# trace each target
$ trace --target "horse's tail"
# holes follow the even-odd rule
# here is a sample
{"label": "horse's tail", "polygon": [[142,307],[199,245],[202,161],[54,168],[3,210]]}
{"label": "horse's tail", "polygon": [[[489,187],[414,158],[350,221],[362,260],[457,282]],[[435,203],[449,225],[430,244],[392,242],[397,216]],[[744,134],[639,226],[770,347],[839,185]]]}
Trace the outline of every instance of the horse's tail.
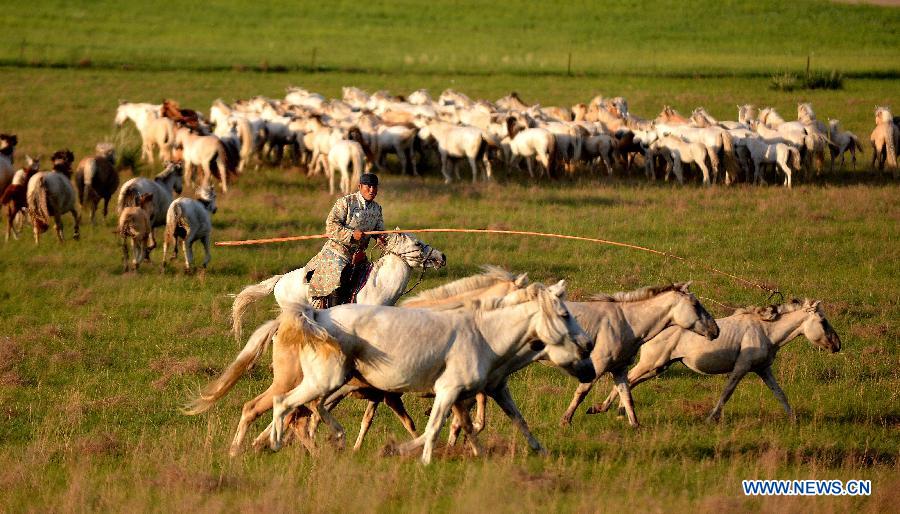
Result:
{"label": "horse's tail", "polygon": [[91,158],[79,167],[79,171],[81,171],[82,175],[83,188],[81,202],[82,207],[86,206],[93,198],[99,198],[99,195],[96,191],[93,186],[94,179],[98,173],[98,164],[96,158]]}
{"label": "horse's tail", "polygon": [[195,415],[207,411],[233,387],[241,376],[252,366],[265,351],[269,342],[275,334],[279,326],[279,320],[270,320],[257,329],[251,336],[246,344],[239,354],[218,379],[208,384],[200,393],[198,397],[192,400],[182,407],[182,412],[187,415]]}
{"label": "horse's tail", "polygon": [[555,136],[551,134],[549,149],[548,154],[548,164],[547,168],[548,176],[552,177],[555,170],[556,170],[558,158],[558,148],[557,141]]}
{"label": "horse's tail", "polygon": [[133,184],[130,184],[120,191],[117,203],[117,213],[121,214],[125,207],[134,206],[140,207],[138,200],[140,192],[136,191]]}
{"label": "horse's tail", "polygon": [[[351,153],[351,159],[353,168],[350,179],[351,179],[351,184],[357,184],[360,176],[364,172],[363,168],[363,164],[365,157],[363,153],[355,149]],[[362,147],[362,144],[359,145]]]}
{"label": "horse's tail", "polygon": [[332,338],[325,328],[318,324],[314,318],[315,310],[311,305],[297,302],[284,307],[278,321],[279,341],[286,345],[297,345],[302,348],[310,347],[319,355],[335,352],[342,352],[339,343]]}
{"label": "horse's tail", "polygon": [[895,168],[897,168],[897,162],[896,158],[897,154],[897,149],[895,145],[895,139],[897,128],[893,123],[887,123],[888,129],[886,132],[886,151],[887,155],[886,158],[888,166]]}
{"label": "horse's tail", "polygon": [[242,291],[235,295],[232,307],[232,330],[237,340],[240,341],[242,337],[242,323],[244,314],[251,304],[273,293],[275,286],[283,275],[278,274],[271,277],[259,283],[245,287]]}
{"label": "horse's tail", "polygon": [[488,150],[489,144],[486,138],[482,136],[480,141],[478,150],[476,156],[476,162],[482,161],[484,157]]}
{"label": "horse's tail", "polygon": [[802,166],[800,151],[795,147],[790,145],[786,145],[791,156],[792,160],[792,167],[796,170],[800,170]]}
{"label": "horse's tail", "polygon": [[41,175],[35,178],[35,184],[33,188],[28,191],[27,196],[28,212],[33,221],[33,224],[42,232],[46,230],[49,226],[49,213],[46,184],[45,183],[45,176]]}
{"label": "horse's tail", "polygon": [[23,186],[16,184],[9,184],[0,196],[0,205],[4,205],[9,202],[15,200]]}
{"label": "horse's tail", "polygon": [[861,153],[865,152],[858,138],[855,134],[849,133],[848,132],[848,136],[849,136],[851,140],[851,144],[853,144],[857,150],[861,152]]}

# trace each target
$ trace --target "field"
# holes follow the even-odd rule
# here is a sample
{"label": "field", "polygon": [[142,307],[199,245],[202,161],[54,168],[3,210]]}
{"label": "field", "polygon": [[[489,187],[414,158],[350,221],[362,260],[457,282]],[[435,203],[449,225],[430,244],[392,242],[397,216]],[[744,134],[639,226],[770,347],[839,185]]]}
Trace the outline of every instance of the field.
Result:
{"label": "field", "polygon": [[[494,405],[483,438],[489,454],[476,460],[460,449],[439,449],[433,466],[424,469],[415,459],[380,455],[387,442],[405,440],[405,432],[387,410],[380,413],[361,452],[335,451],[320,433],[320,452],[313,457],[296,448],[229,459],[226,452],[242,403],[269,385],[268,367],[255,368],[210,414],[187,418],[176,410],[200,386],[223,370],[239,350],[227,329],[231,294],[247,284],[303,265],[318,249],[314,242],[238,249],[215,248],[209,270],[187,275],[178,267],[159,272],[159,258],[138,273],[123,274],[112,214],[96,226],[82,225],[82,240],[59,245],[48,232],[37,246],[27,237],[0,245],[0,500],[2,512],[89,511],[435,511],[640,510],[880,512],[896,510],[900,488],[900,372],[900,184],[868,169],[868,147],[857,172],[843,171],[787,190],[776,188],[673,186],[626,177],[591,176],[534,184],[502,172],[492,185],[442,184],[434,172],[419,180],[387,174],[379,197],[389,226],[517,229],[600,237],[664,250],[777,287],[788,296],[820,298],[844,345],[839,354],[826,354],[800,338],[781,352],[774,369],[799,418],[791,425],[762,381],[750,376],[737,390],[718,425],[703,421],[724,385],[724,377],[700,377],[679,366],[637,389],[634,398],[643,427],[635,431],[613,414],[576,417],[572,428],[557,427],[576,383],[556,370],[535,364],[512,379],[513,395],[550,457],[529,456],[525,442]],[[271,6],[277,20],[233,2],[186,8],[172,4],[96,3],[88,8],[42,1],[5,7],[0,19],[11,30],[0,33],[0,130],[19,134],[18,159],[68,146],[80,157],[115,130],[112,123],[117,98],[148,102],[173,97],[183,105],[206,110],[213,99],[281,95],[287,85],[300,85],[334,98],[345,85],[404,92],[424,86],[436,94],[447,87],[492,100],[514,90],[528,101],[567,106],[600,93],[626,96],[634,113],[651,118],[666,103],[684,112],[702,104],[719,118],[734,119],[736,103],[770,104],[791,120],[798,101],[811,101],[820,117],[839,118],[865,140],[872,127],[872,106],[899,104],[900,9],[818,2],[705,2],[661,2],[643,7],[563,5],[439,3],[426,9],[384,3]],[[483,263],[499,264],[543,282],[566,277],[572,299],[676,280],[693,280],[696,294],[729,305],[764,304],[767,295],[697,267],[624,249],[548,240],[492,236],[433,235],[425,239],[448,255],[449,267],[427,276],[420,289],[475,273]],[[246,174],[220,201],[213,228],[216,240],[319,233],[332,201],[321,179],[309,179],[293,168],[266,168]],[[755,478],[873,480],[871,497],[744,497],[740,480]],[[815,69],[838,69],[847,75],[844,90],[783,93],[767,89],[772,72],[801,71],[809,54]],[[348,400],[335,412],[353,438],[363,404]],[[424,424],[430,401],[410,398],[407,405],[420,428]],[[269,318],[274,302],[265,302],[253,315],[255,323]],[[729,309],[703,300],[713,314],[724,317]],[[607,392],[605,379],[588,400]]]}

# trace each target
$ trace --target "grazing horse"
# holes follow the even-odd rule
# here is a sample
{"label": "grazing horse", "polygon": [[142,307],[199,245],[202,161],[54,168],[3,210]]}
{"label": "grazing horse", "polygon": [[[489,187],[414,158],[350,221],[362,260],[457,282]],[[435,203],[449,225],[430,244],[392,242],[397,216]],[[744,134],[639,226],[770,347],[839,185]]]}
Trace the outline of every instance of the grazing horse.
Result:
{"label": "grazing horse", "polygon": [[327,155],[328,164],[327,171],[329,183],[329,194],[334,194],[334,180],[336,171],[340,171],[341,177],[339,183],[341,192],[345,195],[350,194],[351,187],[351,183],[356,183],[360,175],[364,172],[364,168],[366,161],[365,154],[362,146],[358,141],[341,140],[332,146]]}
{"label": "grazing horse", "polygon": [[27,184],[31,177],[39,171],[39,158],[34,160],[31,156],[26,156],[26,167],[16,172],[12,179],[12,181],[5,189],[0,197],[0,204],[5,210],[7,221],[7,228],[5,237],[5,241],[9,241],[10,233],[18,241],[18,230],[15,223],[19,214],[27,212]]}
{"label": "grazing horse", "polygon": [[[423,122],[418,118],[420,125],[418,135],[423,141],[435,140],[441,159],[441,171],[445,179],[445,183],[450,183],[452,179],[450,172],[450,159],[467,159],[472,171],[472,182],[476,184],[478,177],[478,168],[477,161],[481,160],[484,166],[486,179],[490,179],[492,174],[491,165],[487,155],[487,151],[489,144],[482,130],[474,127],[463,127],[439,121],[433,121]],[[454,171],[458,180],[460,178],[455,166]]]}
{"label": "grazing horse", "polygon": [[119,185],[119,177],[115,165],[116,158],[114,145],[108,143],[100,143],[96,146],[94,155],[81,160],[75,172],[74,176],[82,211],[90,208],[90,220],[94,225],[96,212],[100,199],[104,201],[103,215],[105,219],[108,212],[108,204],[110,199]]}
{"label": "grazing horse", "polygon": [[34,174],[28,182],[26,195],[29,215],[32,221],[35,243],[39,244],[39,235],[49,228],[50,216],[54,218],[57,237],[59,241],[63,243],[63,233],[62,214],[71,213],[75,221],[73,239],[78,240],[80,236],[80,215],[76,209],[76,192],[71,183],[68,175],[61,171],[55,170],[50,172],[43,171]]}
{"label": "grazing horse", "polygon": [[887,163],[888,168],[892,169],[894,178],[898,177],[898,167],[897,158],[900,147],[900,128],[894,121],[890,110],[886,107],[875,107],[875,116],[876,126],[870,135],[870,141],[872,145],[873,152],[871,165],[874,169],[878,160],[878,170],[884,170],[885,163]]}
{"label": "grazing horse", "polygon": [[[368,279],[356,294],[356,303],[372,305],[394,305],[404,291],[414,268],[440,268],[446,264],[446,257],[439,251],[407,234],[388,234],[384,256],[374,263]],[[231,456],[237,455],[249,425],[262,414],[271,409],[273,395],[284,393],[299,384],[302,377],[295,365],[281,366],[279,362],[297,362],[297,348],[283,347],[276,338],[273,343],[273,364],[276,372],[272,385],[263,393],[244,404],[240,421],[230,451]],[[187,414],[198,414],[207,410],[223,397],[264,352],[272,339],[278,326],[277,320],[271,320],[259,327],[249,339],[242,351],[221,377],[207,386],[199,397],[186,408]],[[279,305],[287,306],[299,301],[308,301],[308,277],[303,267],[283,275],[276,275],[258,284],[248,286],[235,296],[232,312],[233,331],[239,342],[242,336],[242,318],[250,304],[273,293]],[[395,410],[406,426],[414,432],[411,420],[405,412],[399,397],[387,399],[388,406]]]}
{"label": "grazing horse", "polygon": [[[123,209],[120,215],[117,227],[117,232],[122,239],[122,246],[124,262],[124,271],[126,272],[133,268],[136,271],[143,260],[152,235],[151,219],[154,213],[153,193],[148,193],[140,196],[137,200],[138,206],[130,206]],[[128,247],[129,241],[131,248],[131,258]]]}
{"label": "grazing horse", "polygon": [[857,136],[849,131],[842,131],[840,125],[840,121],[835,119],[829,119],[828,136],[832,143],[829,147],[831,159],[831,167],[830,171],[833,172],[836,158],[840,154],[840,167],[843,169],[846,151],[851,152],[852,165],[854,172],[856,169],[856,154],[857,150],[862,153],[863,149]]}
{"label": "grazing horse", "polygon": [[[429,465],[438,433],[451,409],[461,420],[473,453],[478,456],[481,450],[463,401],[484,390],[493,398],[521,431],[534,451],[546,452],[531,433],[510,394],[507,383],[510,374],[544,356],[582,381],[593,376],[593,370],[582,358],[590,341],[564,305],[565,282],[548,287],[533,283],[526,289],[479,305],[470,311],[434,311],[383,306],[342,305],[318,312],[304,304],[295,304],[281,313],[278,337],[299,348],[300,363],[305,375],[301,384],[284,396],[275,396],[273,403],[273,428],[270,439],[273,451],[281,448],[284,430],[284,420],[293,410],[314,400],[317,413],[341,439],[344,429],[323,406],[329,395],[343,386],[353,374],[381,391],[435,393],[435,399],[425,433],[397,449],[403,454],[422,448],[421,463]],[[371,323],[373,316],[379,319],[378,328]]]}
{"label": "grazing horse", "polygon": [[638,427],[627,379],[627,368],[637,354],[640,346],[668,326],[675,325],[694,332],[707,339],[716,339],[720,330],[712,317],[690,291],[689,282],[657,287],[647,287],[629,292],[595,296],[591,302],[568,302],[567,305],[574,317],[595,342],[590,356],[596,375],[592,381],[584,381],[577,387],[569,406],[561,419],[562,426],[570,424],[576,410],[599,378],[608,371],[612,374],[622,402],[628,413],[629,424]]}
{"label": "grazing horse", "polygon": [[223,192],[227,193],[228,173],[235,171],[234,167],[229,165],[228,153],[221,140],[213,135],[198,135],[185,126],[177,128],[175,139],[177,146],[183,149],[184,169],[184,179],[188,187],[192,187],[192,166],[198,166],[203,172],[203,176],[200,182],[201,187],[210,183],[211,177],[216,176],[220,181]]}
{"label": "grazing horse", "polygon": [[[841,347],[840,338],[828,321],[819,301],[811,301],[807,299],[763,308],[738,309],[732,316],[716,320],[721,330],[717,340],[709,341],[691,332],[678,327],[669,327],[642,346],[639,362],[628,372],[628,384],[633,388],[638,384],[660,375],[674,363],[679,361],[695,372],[708,375],[728,373],[729,377],[722,395],[707,419],[713,421],[718,420],[723,408],[738,384],[748,372],[755,372],[773,393],[793,422],[794,414],[772,371],[772,365],[779,350],[792,340],[802,335],[817,346],[837,353]],[[590,408],[589,413],[605,412],[615,400],[616,392],[614,388],[605,401]]]}
{"label": "grazing horse", "polygon": [[142,177],[134,177],[123,184],[120,190],[116,209],[119,214],[128,206],[138,206],[138,199],[143,195],[152,194],[154,205],[153,213],[151,217],[151,231],[150,243],[145,250],[146,256],[156,245],[156,240],[152,233],[152,229],[166,225],[166,214],[175,194],[181,195],[182,189],[183,166],[180,161],[166,163],[166,168],[152,180]]}
{"label": "grazing horse", "polygon": [[173,259],[177,258],[178,252],[178,243],[181,239],[185,262],[185,270],[189,272],[193,264],[193,253],[192,246],[195,241],[199,240],[203,243],[205,251],[205,257],[202,267],[206,268],[211,258],[210,247],[210,242],[212,226],[211,217],[216,211],[216,201],[214,189],[209,184],[200,188],[196,199],[182,197],[175,200],[170,204],[166,216],[166,227],[161,265],[164,270],[169,246],[173,246]]}
{"label": "grazing horse", "polygon": [[506,119],[507,129],[510,139],[509,143],[510,157],[509,168],[515,168],[521,158],[525,160],[530,177],[534,178],[532,159],[536,159],[542,166],[541,171],[541,176],[546,172],[548,176],[552,177],[556,167],[557,157],[557,145],[556,138],[549,130],[542,128],[532,128],[520,129],[514,117],[510,117]]}

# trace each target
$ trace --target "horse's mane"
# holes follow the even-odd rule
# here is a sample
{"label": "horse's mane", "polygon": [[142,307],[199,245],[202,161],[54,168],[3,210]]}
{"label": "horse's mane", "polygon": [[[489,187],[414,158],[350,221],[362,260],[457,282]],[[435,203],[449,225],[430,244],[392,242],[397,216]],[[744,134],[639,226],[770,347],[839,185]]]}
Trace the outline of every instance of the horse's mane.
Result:
{"label": "horse's mane", "polygon": [[163,181],[173,174],[180,172],[183,172],[183,165],[178,161],[168,163],[167,167],[153,178]]}
{"label": "horse's mane", "polygon": [[500,282],[505,281],[511,282],[516,280],[521,276],[512,273],[498,266],[488,265],[482,266],[483,273],[460,279],[438,287],[420,292],[419,294],[404,301],[403,304],[414,302],[441,300],[475,290],[482,289]]}
{"label": "horse's mane", "polygon": [[675,284],[657,286],[649,286],[631,291],[624,291],[615,293],[611,295],[602,293],[593,295],[589,300],[599,302],[616,302],[620,303],[641,301],[649,299],[665,292],[679,290],[679,286]]}
{"label": "horse's mane", "polygon": [[755,317],[762,321],[772,322],[778,320],[782,315],[800,310],[808,307],[813,304],[813,300],[806,298],[802,299],[794,298],[787,302],[782,304],[774,304],[767,306],[750,306],[736,309],[732,316],[741,315],[747,315]]}

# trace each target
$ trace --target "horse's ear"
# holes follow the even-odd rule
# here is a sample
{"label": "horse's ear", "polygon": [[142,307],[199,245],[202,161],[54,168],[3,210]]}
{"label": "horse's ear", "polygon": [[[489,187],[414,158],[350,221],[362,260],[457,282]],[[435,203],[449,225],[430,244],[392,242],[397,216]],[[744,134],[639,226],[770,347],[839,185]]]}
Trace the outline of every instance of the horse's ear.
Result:
{"label": "horse's ear", "polygon": [[547,288],[549,292],[550,292],[556,296],[561,299],[564,298],[566,291],[566,282],[564,278],[555,284]]}
{"label": "horse's ear", "polygon": [[517,288],[521,288],[527,286],[529,282],[528,275],[527,273],[522,273],[515,279],[514,283]]}
{"label": "horse's ear", "polygon": [[689,287],[692,285],[693,281],[686,281],[688,282],[684,282],[675,284],[675,287],[680,291],[684,293],[689,293]]}
{"label": "horse's ear", "polygon": [[814,301],[810,303],[809,310],[814,311],[818,310],[821,304],[821,301],[817,300]]}

